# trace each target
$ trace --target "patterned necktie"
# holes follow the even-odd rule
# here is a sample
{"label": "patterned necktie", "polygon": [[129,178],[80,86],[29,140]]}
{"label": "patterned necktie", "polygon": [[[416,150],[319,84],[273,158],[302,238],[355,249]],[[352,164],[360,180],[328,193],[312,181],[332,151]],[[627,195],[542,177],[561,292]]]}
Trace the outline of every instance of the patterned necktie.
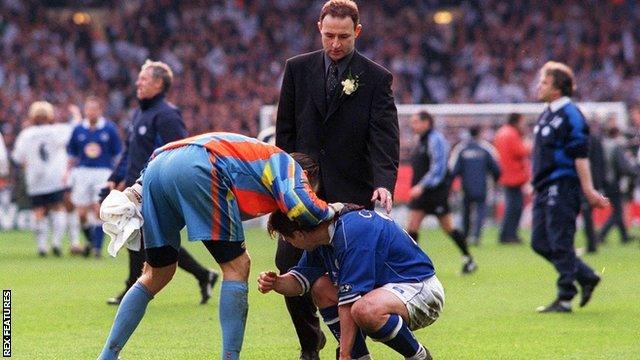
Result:
{"label": "patterned necktie", "polygon": [[338,84],[338,67],[336,63],[332,61],[328,68],[328,72],[326,84],[326,92],[327,100],[330,100],[332,98],[336,88]]}

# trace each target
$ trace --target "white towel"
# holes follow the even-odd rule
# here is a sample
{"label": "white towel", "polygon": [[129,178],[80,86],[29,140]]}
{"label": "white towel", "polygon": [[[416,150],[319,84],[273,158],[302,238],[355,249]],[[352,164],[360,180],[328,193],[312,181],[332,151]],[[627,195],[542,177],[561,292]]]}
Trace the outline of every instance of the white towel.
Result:
{"label": "white towel", "polygon": [[105,222],[102,226],[104,231],[111,238],[108,248],[108,252],[111,256],[115,257],[120,249],[124,246],[132,250],[139,251],[141,244],[140,229],[143,224],[143,219],[139,207],[124,194],[117,190],[112,190],[103,202],[100,208],[100,218]]}

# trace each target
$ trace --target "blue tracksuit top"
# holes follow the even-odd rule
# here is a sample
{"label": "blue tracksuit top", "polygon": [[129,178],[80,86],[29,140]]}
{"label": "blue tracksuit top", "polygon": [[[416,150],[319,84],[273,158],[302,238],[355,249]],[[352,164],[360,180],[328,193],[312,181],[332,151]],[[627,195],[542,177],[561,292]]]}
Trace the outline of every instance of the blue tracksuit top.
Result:
{"label": "blue tracksuit top", "polygon": [[487,190],[487,174],[493,175],[494,180],[498,179],[500,175],[500,169],[496,159],[495,152],[491,145],[483,141],[479,141],[472,139],[456,145],[452,153],[452,176],[460,176],[462,181],[462,186],[465,196],[472,199],[480,201],[485,201]]}
{"label": "blue tracksuit top", "polygon": [[578,108],[568,97],[563,97],[550,104],[540,116],[534,128],[535,140],[533,155],[533,185],[536,190],[540,190],[553,181],[565,177],[578,178],[575,166],[575,158],[588,158],[589,140],[589,129],[584,117]]}
{"label": "blue tracksuit top", "polygon": [[165,101],[163,92],[152,98],[141,100],[139,109],[135,111],[125,144],[125,150],[121,159],[109,180],[117,182],[124,180],[126,186],[131,186],[137,180],[155,149],[169,142],[187,137],[187,132],[179,110],[174,106]]}

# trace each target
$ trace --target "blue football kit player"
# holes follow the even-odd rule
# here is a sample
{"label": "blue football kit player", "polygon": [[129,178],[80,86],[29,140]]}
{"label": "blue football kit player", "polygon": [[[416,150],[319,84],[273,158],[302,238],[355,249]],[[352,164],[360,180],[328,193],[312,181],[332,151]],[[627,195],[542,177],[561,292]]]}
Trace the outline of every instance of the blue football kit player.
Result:
{"label": "blue football kit player", "polygon": [[431,359],[428,350],[416,340],[412,331],[430,325],[439,317],[444,305],[444,291],[437,277],[431,260],[403,229],[387,216],[373,211],[360,210],[346,213],[331,221],[326,221],[315,227],[306,227],[278,212],[271,214],[268,227],[272,235],[278,233],[294,246],[306,250],[299,264],[284,275],[279,276],[274,272],[261,272],[258,281],[260,291],[264,293],[273,290],[286,296],[296,296],[310,291],[328,326],[340,339],[340,359],[353,359],[352,349],[358,345],[360,330],[373,339],[384,343],[408,359]]}
{"label": "blue football kit player", "polygon": [[[73,168],[71,172],[71,201],[77,209],[82,227],[93,248],[95,255],[99,257],[104,235],[99,220],[99,193],[111,174],[111,169],[122,148],[122,143],[116,125],[102,117],[102,104],[98,98],[91,96],[86,99],[84,108],[86,119],[74,128],[66,150],[71,157],[70,164]],[[94,214],[92,222],[89,217],[89,213]]]}
{"label": "blue football kit player", "polygon": [[573,71],[563,63],[547,62],[540,71],[540,80],[538,86],[538,99],[549,104],[537,121],[534,129],[535,141],[533,156],[533,185],[536,191],[533,207],[532,232],[531,244],[534,251],[553,264],[559,275],[557,282],[557,298],[550,305],[538,307],[537,311],[542,313],[555,312],[571,313],[571,301],[577,293],[576,281],[581,288],[580,307],[586,305],[601,278],[577,256],[574,249],[574,238],[576,227],[576,220],[581,202],[580,193],[581,189],[588,203],[595,207],[608,207],[608,200],[595,190],[592,183],[588,153],[589,146],[588,141],[589,130],[583,115],[570,98],[575,89]]}

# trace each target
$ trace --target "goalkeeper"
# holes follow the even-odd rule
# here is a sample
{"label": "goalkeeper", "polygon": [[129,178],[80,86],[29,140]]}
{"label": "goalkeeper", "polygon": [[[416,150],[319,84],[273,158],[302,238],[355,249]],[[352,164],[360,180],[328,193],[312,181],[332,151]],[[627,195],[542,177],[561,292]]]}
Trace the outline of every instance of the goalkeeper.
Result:
{"label": "goalkeeper", "polygon": [[[248,307],[247,300],[247,283],[250,267],[250,259],[245,247],[242,221],[278,210],[309,227],[333,218],[335,211],[315,195],[304,171],[291,156],[301,161],[309,158],[302,154],[290,155],[276,147],[245,136],[228,133],[208,133],[167,144],[156,150],[141,178],[143,194],[133,194],[142,199],[143,230],[146,264],[142,275],[124,296],[117,313],[110,334],[98,359],[115,359],[141,320],[150,300],[168,284],[176,270],[180,241],[180,231],[186,225],[189,240],[202,242],[220,266],[223,274],[219,310],[223,341],[223,359],[238,359],[242,344]],[[132,187],[124,191],[132,195]]]}

